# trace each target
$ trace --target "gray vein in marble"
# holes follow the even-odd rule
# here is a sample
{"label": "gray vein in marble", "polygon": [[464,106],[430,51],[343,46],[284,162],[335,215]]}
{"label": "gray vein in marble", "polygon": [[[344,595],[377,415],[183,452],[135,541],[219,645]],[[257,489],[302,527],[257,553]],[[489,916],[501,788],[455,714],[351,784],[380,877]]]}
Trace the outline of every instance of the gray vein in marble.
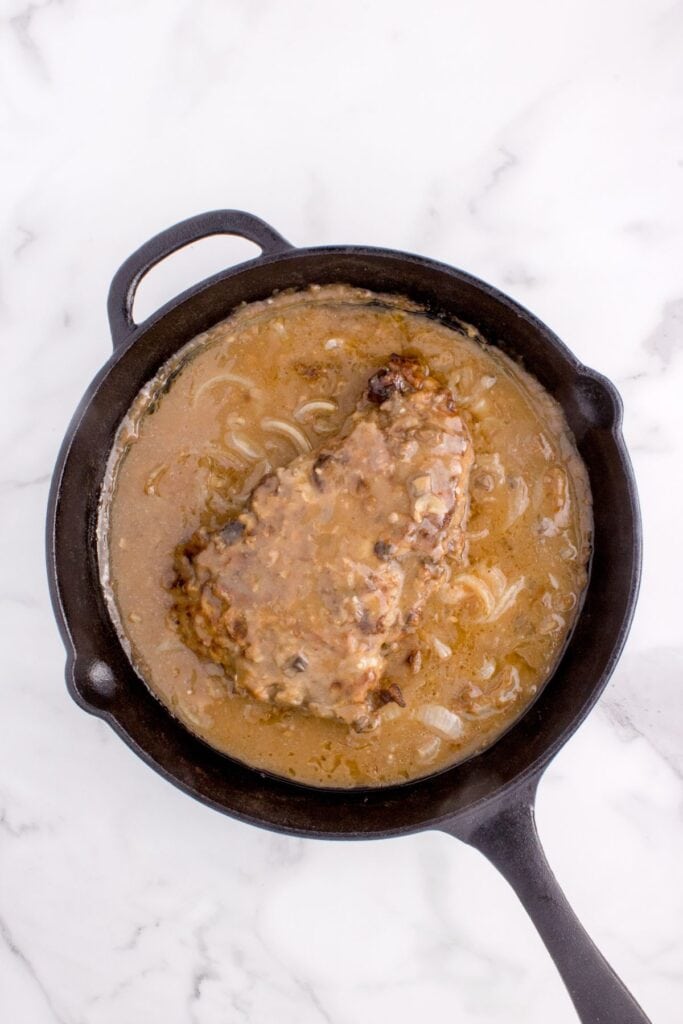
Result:
{"label": "gray vein in marble", "polygon": [[263,935],[257,921],[254,921],[253,932],[263,948],[273,960],[281,969],[294,985],[298,991],[308,998],[310,1004],[319,1015],[321,1020],[327,1024],[334,1024],[334,1019],[322,1002],[312,983],[293,971],[277,954],[266,940]]}
{"label": "gray vein in marble", "polygon": [[639,371],[631,374],[618,376],[613,377],[615,383],[621,387],[622,385],[647,379],[648,375],[647,371]]}
{"label": "gray vein in marble", "polygon": [[519,265],[503,273],[502,279],[504,283],[511,286],[533,287],[539,284],[539,278],[526,269],[524,266]]}
{"label": "gray vein in marble", "polygon": [[[604,711],[607,718],[622,731],[622,735],[626,735],[629,739],[642,738],[652,748],[653,752],[663,760],[682,782],[683,780],[683,770],[677,762],[675,754],[662,749],[662,745],[653,740],[648,734],[639,727],[630,711],[621,702],[605,702]],[[634,815],[634,821],[638,817]]]}
{"label": "gray vein in marble", "polygon": [[[432,947],[434,952],[450,956],[456,946],[466,949],[471,956],[485,964],[495,964],[496,969],[513,977],[519,972],[519,965],[513,959],[498,953],[494,959],[484,950],[473,944],[471,934],[462,933],[460,923],[450,917],[443,899],[443,890],[441,881],[442,870],[439,865],[436,870],[425,871],[425,892],[439,932],[434,937]],[[423,959],[430,960],[430,955]],[[420,932],[416,925],[416,933]]]}
{"label": "gray vein in marble", "polygon": [[4,480],[0,480],[0,491],[11,491],[40,486],[48,482],[51,478],[51,473],[45,473],[27,480],[12,479]]}
{"label": "gray vein in marble", "polygon": [[501,157],[489,173],[487,180],[477,194],[469,200],[468,207],[470,214],[474,217],[479,216],[483,202],[489,198],[491,193],[496,189],[507,174],[520,163],[518,157],[505,146],[499,146],[497,150]]}
{"label": "gray vein in marble", "polygon": [[683,749],[679,741],[683,728],[683,704],[680,699],[681,680],[683,676],[683,650],[676,648],[656,648],[626,656],[618,670],[618,686],[609,687],[600,706],[604,715],[616,726],[619,733],[627,739],[641,737],[679,778],[683,780]]}
{"label": "gray vein in marble", "polygon": [[232,1006],[242,1019],[248,1022],[250,1018],[252,1006],[249,996],[253,990],[263,986],[263,976],[249,968],[245,962],[245,953],[240,947],[232,946],[230,950],[235,967],[241,970],[246,977],[247,984],[239,989],[231,988],[228,994]]}
{"label": "gray vein in marble", "polygon": [[290,976],[299,990],[307,997],[310,1003],[316,1010],[325,1024],[334,1024],[334,1019],[322,1003],[312,984],[297,975],[290,973]]}
{"label": "gray vein in marble", "polygon": [[29,229],[19,225],[17,229],[19,233],[23,236],[20,242],[15,247],[13,251],[14,258],[17,258],[21,256],[25,250],[29,247],[36,241],[37,237],[36,233]]}
{"label": "gray vein in marble", "polygon": [[43,4],[30,3],[20,12],[9,19],[9,24],[21,48],[30,59],[32,64],[38,72],[45,82],[50,82],[50,76],[42,50],[36,42],[33,33],[33,23],[34,17],[59,0],[45,0]]}
{"label": "gray vein in marble", "polygon": [[444,239],[449,240],[449,230],[450,226],[449,215],[450,211],[449,192],[440,176],[432,179],[425,189],[425,205],[416,209],[410,234],[411,246],[414,250],[430,253],[438,249]]}
{"label": "gray vein in marble", "polygon": [[24,596],[13,593],[11,596],[6,594],[0,594],[0,604],[13,605],[30,610],[34,610],[42,607],[42,602],[29,596]]}
{"label": "gray vein in marble", "polygon": [[120,945],[116,947],[117,950],[126,952],[136,950],[143,935],[160,927],[162,922],[160,918],[156,918],[148,923],[136,925],[130,938]]}
{"label": "gray vein in marble", "polygon": [[[188,1003],[188,1012],[193,1024],[201,1024],[200,1006],[203,1002],[204,987],[207,982],[214,981],[223,988],[231,1006],[241,1019],[251,1021],[254,1010],[254,993],[262,994],[265,986],[269,987],[282,998],[291,998],[292,991],[277,983],[271,972],[264,973],[263,960],[259,958],[256,970],[248,964],[244,948],[232,944],[230,950],[232,966],[243,976],[237,982],[233,979],[229,964],[219,963],[211,953],[209,946],[208,933],[215,926],[220,924],[223,911],[220,907],[194,931],[199,958],[191,977],[192,988]],[[279,958],[262,938],[257,928],[250,924],[244,930],[251,937],[255,937],[270,959],[280,967],[288,981],[295,986],[295,992],[305,995],[309,1003],[326,1024],[335,1024],[311,985],[292,972]]]}
{"label": "gray vein in marble", "polygon": [[29,833],[33,833],[42,831],[42,827],[39,822],[33,821],[23,822],[19,824],[14,824],[10,819],[7,811],[4,807],[0,809],[0,830],[13,838],[20,838]]}
{"label": "gray vein in marble", "polygon": [[168,965],[164,962],[159,964],[151,965],[134,972],[120,981],[110,989],[105,991],[100,991],[87,1000],[88,1006],[94,1006],[101,1003],[109,1003],[116,999],[119,995],[129,989],[141,979],[148,977],[158,971],[165,973],[168,969]]}
{"label": "gray vein in marble", "polygon": [[305,843],[304,839],[274,835],[267,837],[271,840],[267,843],[267,860],[269,864],[278,867],[290,867],[301,862],[304,856],[305,848]]}
{"label": "gray vein in marble", "polygon": [[4,944],[11,955],[18,960],[22,967],[42,996],[55,1021],[59,1024],[71,1024],[58,1011],[49,992],[35,970],[29,958],[16,943],[4,918],[0,917],[0,941]]}
{"label": "gray vein in marble", "polygon": [[660,322],[645,341],[643,346],[646,352],[659,358],[663,369],[667,369],[676,355],[683,350],[683,297],[670,301],[665,305]]}
{"label": "gray vein in marble", "polygon": [[207,939],[207,934],[218,919],[218,911],[216,911],[210,917],[196,928],[194,934],[198,956],[198,962],[192,973],[191,982],[191,989],[188,1001],[188,1012],[190,1020],[196,1024],[201,1024],[197,1011],[202,995],[202,989],[205,983],[211,980],[217,980],[221,977],[216,964],[209,950]]}

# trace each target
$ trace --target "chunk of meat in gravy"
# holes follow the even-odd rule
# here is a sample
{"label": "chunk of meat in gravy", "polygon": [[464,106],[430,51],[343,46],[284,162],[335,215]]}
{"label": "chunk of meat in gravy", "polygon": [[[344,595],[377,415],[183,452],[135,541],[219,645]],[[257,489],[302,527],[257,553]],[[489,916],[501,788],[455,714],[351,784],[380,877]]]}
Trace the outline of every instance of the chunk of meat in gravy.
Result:
{"label": "chunk of meat in gravy", "polygon": [[370,379],[366,392],[340,434],[320,452],[301,456],[264,479],[253,491],[247,510],[217,533],[199,533],[178,550],[174,608],[181,637],[197,653],[223,665],[240,691],[282,707],[302,708],[319,717],[335,718],[361,730],[373,727],[376,709],[390,699],[402,704],[404,697],[395,684],[382,688],[385,653],[416,625],[425,601],[445,571],[444,558],[461,556],[468,508],[468,479],[473,458],[472,445],[449,390],[439,385],[416,359],[394,356]]}

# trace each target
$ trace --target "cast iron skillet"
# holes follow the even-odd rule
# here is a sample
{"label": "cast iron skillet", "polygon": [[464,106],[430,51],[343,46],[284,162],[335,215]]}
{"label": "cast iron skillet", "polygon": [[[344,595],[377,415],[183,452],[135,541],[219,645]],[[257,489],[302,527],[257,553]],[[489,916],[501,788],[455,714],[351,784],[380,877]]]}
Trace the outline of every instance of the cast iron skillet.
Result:
{"label": "cast iron skillet", "polygon": [[[582,1021],[589,1024],[644,1024],[647,1018],[588,937],[557,884],[540,847],[534,820],[534,795],[543,770],[595,705],[615,666],[630,626],[638,589],[641,554],[639,512],[633,476],[620,430],[621,401],[611,382],[583,366],[546,326],[508,297],[464,272],[422,257],[378,248],[347,246],[296,249],[262,220],[241,211],[214,211],[184,221],[148,241],[124,263],[112,281],[108,307],[114,352],[85,394],[65,437],[53,478],[48,511],[48,566],[53,604],[67,650],[66,682],[73,699],[84,709],[103,718],[139,756],[171,783],[212,807],[251,824],[304,837],[360,839],[395,836],[428,829],[442,830],[478,848],[503,874],[517,892],[556,963]],[[524,364],[562,405],[588,468],[594,499],[595,531],[592,570],[585,603],[565,654],[551,681],[517,724],[484,753],[441,774],[411,784],[368,791],[332,791],[297,785],[260,773],[215,752],[175,721],[135,675],[112,626],[99,584],[95,536],[98,500],[107,458],[119,422],[143,383],[182,345],[228,315],[238,303],[262,299],[279,289],[336,282],[406,295],[447,319],[453,315],[476,325],[487,339]],[[133,296],[142,277],[159,261],[189,243],[214,234],[238,235],[259,244],[261,256],[207,279],[170,302],[139,326],[132,319]]]}

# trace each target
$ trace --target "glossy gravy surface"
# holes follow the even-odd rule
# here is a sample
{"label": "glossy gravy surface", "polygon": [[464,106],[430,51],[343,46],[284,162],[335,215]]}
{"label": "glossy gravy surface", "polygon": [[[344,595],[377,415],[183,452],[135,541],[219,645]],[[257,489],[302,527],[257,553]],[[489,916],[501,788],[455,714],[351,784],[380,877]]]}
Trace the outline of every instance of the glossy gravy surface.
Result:
{"label": "glossy gravy surface", "polygon": [[[428,317],[408,300],[340,286],[315,287],[246,306],[186,346],[143,389],[120,427],[110,461],[100,514],[100,566],[112,616],[141,678],[178,719],[212,746],[254,766],[313,785],[341,787],[387,785],[433,773],[488,746],[522,712],[551,673],[572,626],[585,584],[591,529],[590,495],[586,473],[560,409],[535,380],[466,325],[456,330]],[[274,467],[287,464],[301,451],[315,450],[342,427],[371,376],[391,353],[420,356],[440,382],[451,388],[475,446],[465,555],[450,564],[443,585],[431,596],[416,631],[387,653],[385,679],[400,685],[407,707],[391,703],[382,709],[377,730],[358,733],[339,722],[270,706],[235,692],[221,666],[196,656],[179,638],[171,615],[174,551],[202,525],[215,530],[241,510],[257,482]]]}

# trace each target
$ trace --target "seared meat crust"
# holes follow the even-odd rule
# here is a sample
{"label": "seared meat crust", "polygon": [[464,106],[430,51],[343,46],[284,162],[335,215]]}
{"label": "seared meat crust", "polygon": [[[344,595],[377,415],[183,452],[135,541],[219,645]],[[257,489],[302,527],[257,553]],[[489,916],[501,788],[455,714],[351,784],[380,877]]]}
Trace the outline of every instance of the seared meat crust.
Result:
{"label": "seared meat crust", "polygon": [[468,506],[468,480],[473,457],[472,444],[449,390],[439,385],[416,359],[394,356],[370,378],[366,392],[340,434],[317,453],[301,456],[262,480],[253,492],[247,509],[218,533],[200,532],[177,552],[174,609],[181,637],[195,652],[224,666],[239,691],[280,706],[302,708],[315,715],[335,718],[361,729],[372,727],[375,709],[388,700],[404,701],[395,684],[382,688],[385,655],[390,646],[414,629],[425,602],[443,575],[445,558],[461,556]]}

